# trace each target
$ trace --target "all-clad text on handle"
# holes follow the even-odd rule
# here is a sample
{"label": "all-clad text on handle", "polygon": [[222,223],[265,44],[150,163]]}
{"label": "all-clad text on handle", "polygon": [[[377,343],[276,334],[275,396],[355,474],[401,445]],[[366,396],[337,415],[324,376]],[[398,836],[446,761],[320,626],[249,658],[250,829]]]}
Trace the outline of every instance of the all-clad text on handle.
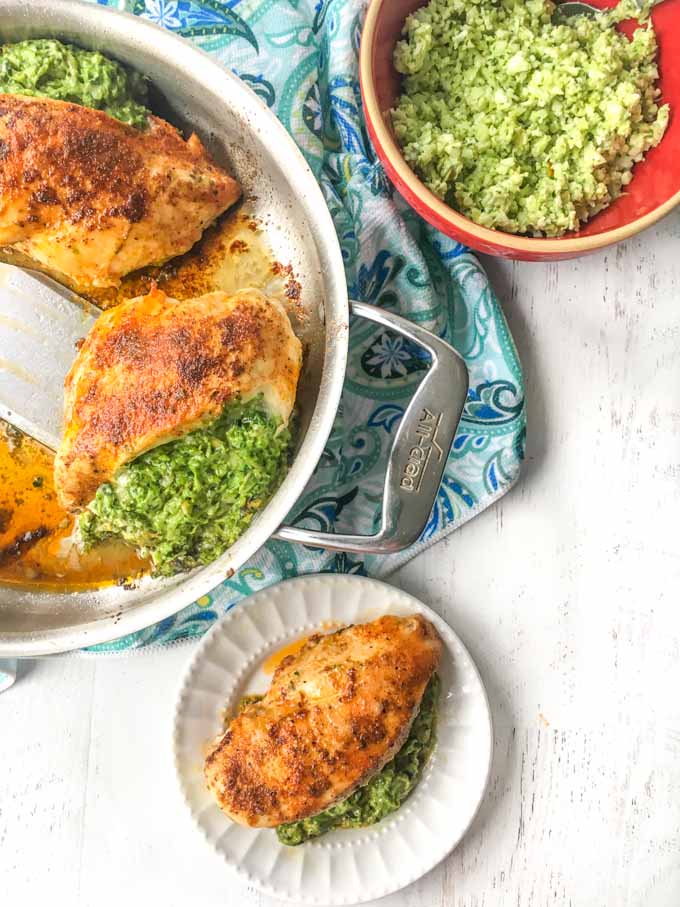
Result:
{"label": "all-clad text on handle", "polygon": [[450,449],[461,417],[468,390],[468,372],[462,357],[447,343],[431,332],[401,317],[374,306],[359,302],[351,302],[352,313],[390,328],[427,350],[432,358],[432,365],[416,391],[397,429],[387,465],[381,527],[375,535],[367,536],[316,532],[295,527],[281,527],[275,535],[279,538],[311,546],[362,553],[391,553],[404,549],[417,541],[426,525],[438,492]]}

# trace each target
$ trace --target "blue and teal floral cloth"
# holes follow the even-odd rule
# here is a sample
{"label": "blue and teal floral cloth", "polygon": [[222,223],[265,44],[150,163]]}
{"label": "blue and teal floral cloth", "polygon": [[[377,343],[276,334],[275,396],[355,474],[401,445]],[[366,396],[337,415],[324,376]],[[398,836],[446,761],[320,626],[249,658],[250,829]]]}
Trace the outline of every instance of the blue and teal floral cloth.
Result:
{"label": "blue and teal floral cloth", "polygon": [[[502,311],[476,258],[464,247],[432,229],[411,211],[394,191],[374,153],[363,124],[358,76],[358,50],[365,3],[357,0],[97,0],[144,17],[186,37],[238,74],[279,117],[304,153],[321,186],[336,227],[343,254],[350,296],[403,314],[448,339],[463,355],[470,371],[470,387],[464,417],[455,440],[437,502],[420,541],[409,550],[386,558],[324,552],[271,540],[236,575],[193,604],[155,626],[94,649],[105,652],[162,644],[202,634],[215,620],[247,594],[285,578],[315,572],[353,573],[383,576],[490,505],[516,481],[523,456],[525,425],[523,376]],[[288,522],[323,530],[373,532],[379,523],[386,459],[398,423],[427,363],[418,348],[388,331],[360,321],[352,327],[350,357],[341,408],[321,462]]]}

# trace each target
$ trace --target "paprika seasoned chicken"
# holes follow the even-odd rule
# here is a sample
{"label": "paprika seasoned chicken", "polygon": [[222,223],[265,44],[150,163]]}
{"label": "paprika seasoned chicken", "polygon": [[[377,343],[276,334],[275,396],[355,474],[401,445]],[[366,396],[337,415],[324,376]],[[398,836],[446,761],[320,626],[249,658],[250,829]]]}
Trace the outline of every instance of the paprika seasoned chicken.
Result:
{"label": "paprika seasoned chicken", "polygon": [[64,437],[55,459],[55,485],[60,504],[73,512],[84,509],[100,485],[110,480],[119,468],[149,449],[183,436],[219,415],[228,403],[261,395],[268,410],[286,425],[293,409],[301,363],[301,347],[282,305],[257,290],[244,290],[231,296],[218,291],[180,302],[157,290],[120,304],[101,315],[86,338],[65,381]]}
{"label": "paprika seasoned chicken", "polygon": [[386,616],[367,624],[348,627],[326,636],[313,636],[297,654],[287,657],[275,673],[269,690],[261,700],[244,708],[208,753],[204,768],[206,782],[224,812],[235,821],[248,826],[273,827],[311,816],[348,797],[355,789],[369,781],[393,757],[403,744],[441,654],[442,644],[432,624],[419,615],[407,617]]}
{"label": "paprika seasoned chicken", "polygon": [[135,129],[99,111],[57,100],[0,94],[0,246],[28,257],[55,277],[77,289],[116,287],[124,275],[150,264],[159,264],[190,249],[199,240],[204,230],[241,196],[239,184],[213,162],[195,134],[185,141],[177,130],[162,119],[149,115],[147,130]]}

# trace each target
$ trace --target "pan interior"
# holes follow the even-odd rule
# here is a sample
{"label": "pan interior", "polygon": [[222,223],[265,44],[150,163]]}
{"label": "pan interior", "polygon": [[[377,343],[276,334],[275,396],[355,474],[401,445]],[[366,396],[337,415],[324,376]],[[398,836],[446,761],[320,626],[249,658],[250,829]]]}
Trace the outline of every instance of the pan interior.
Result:
{"label": "pan interior", "polygon": [[321,453],[336,409],[343,378],[347,327],[347,298],[341,259],[333,226],[315,180],[290,139],[266,108],[240,81],[184,42],[138,19],[67,0],[31,4],[30,20],[25,14],[26,3],[0,1],[0,43],[35,37],[53,37],[106,53],[146,74],[159,94],[169,119],[187,134],[196,131],[212,155],[241,182],[248,209],[253,212],[277,261],[291,265],[302,290],[294,326],[306,353],[298,394],[299,437],[297,454],[283,486],[242,537],[212,566],[167,580],[143,579],[135,589],[112,587],[73,593],[31,590],[9,585],[0,586],[0,653],[28,654],[63,650],[115,638],[169,616],[232,574],[274,531],[302,491]]}

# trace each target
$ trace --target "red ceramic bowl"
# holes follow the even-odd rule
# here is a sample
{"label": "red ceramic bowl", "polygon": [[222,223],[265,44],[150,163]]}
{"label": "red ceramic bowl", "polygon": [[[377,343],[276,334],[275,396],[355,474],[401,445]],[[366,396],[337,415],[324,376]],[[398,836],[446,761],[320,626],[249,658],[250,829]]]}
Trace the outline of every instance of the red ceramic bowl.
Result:
{"label": "red ceramic bowl", "polygon": [[[667,0],[652,12],[659,45],[661,101],[671,105],[670,123],[662,140],[635,169],[633,178],[625,194],[593,218],[580,230],[556,239],[533,239],[482,227],[455,211],[427,189],[405,161],[392,132],[390,114],[400,91],[400,77],[392,65],[393,50],[407,15],[424,4],[425,0],[371,0],[362,34],[360,68],[362,94],[368,130],[378,155],[396,188],[414,209],[440,231],[481,252],[511,258],[535,261],[573,258],[626,239],[653,224],[680,202],[680,0]],[[590,0],[600,8],[616,6],[617,0]],[[635,24],[623,23],[622,30],[630,32]]]}

